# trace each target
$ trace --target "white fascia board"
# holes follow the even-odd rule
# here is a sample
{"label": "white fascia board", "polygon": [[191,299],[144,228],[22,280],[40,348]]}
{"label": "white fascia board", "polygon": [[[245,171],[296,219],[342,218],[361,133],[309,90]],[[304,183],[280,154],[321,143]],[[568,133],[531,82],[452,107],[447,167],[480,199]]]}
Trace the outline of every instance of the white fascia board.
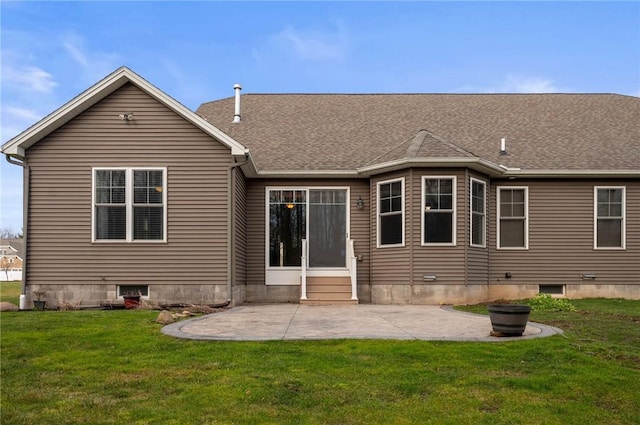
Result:
{"label": "white fascia board", "polygon": [[357,169],[358,173],[365,176],[369,176],[410,167],[468,167],[485,173],[492,176],[503,175],[505,170],[499,166],[489,161],[479,158],[463,158],[455,157],[453,158],[407,158],[360,168]]}
{"label": "white fascia board", "polygon": [[544,170],[540,169],[536,170],[528,170],[511,169],[505,171],[501,177],[522,178],[530,177],[535,178],[565,178],[569,177],[574,178],[640,178],[640,170],[590,170],[580,169],[572,170],[568,169],[548,170]]}
{"label": "white fascia board", "polygon": [[248,155],[248,149],[165,93],[154,86],[127,67],[121,67],[50,114],[29,128],[10,140],[2,146],[2,153],[23,158],[25,150],[81,113],[121,87],[130,82],[187,120],[231,149],[232,155]]}
{"label": "white fascia board", "polygon": [[262,178],[287,178],[291,177],[300,178],[318,178],[322,177],[331,178],[355,178],[364,177],[355,170],[260,170],[256,172],[255,177]]}

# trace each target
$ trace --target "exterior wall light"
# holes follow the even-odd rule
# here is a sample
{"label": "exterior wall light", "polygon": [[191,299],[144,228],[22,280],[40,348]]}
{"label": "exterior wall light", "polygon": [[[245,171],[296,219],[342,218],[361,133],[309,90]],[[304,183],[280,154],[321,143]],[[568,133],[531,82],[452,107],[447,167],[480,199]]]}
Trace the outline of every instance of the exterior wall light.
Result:
{"label": "exterior wall light", "polygon": [[357,200],[356,205],[358,209],[363,209],[364,207],[364,203],[361,196],[359,196]]}

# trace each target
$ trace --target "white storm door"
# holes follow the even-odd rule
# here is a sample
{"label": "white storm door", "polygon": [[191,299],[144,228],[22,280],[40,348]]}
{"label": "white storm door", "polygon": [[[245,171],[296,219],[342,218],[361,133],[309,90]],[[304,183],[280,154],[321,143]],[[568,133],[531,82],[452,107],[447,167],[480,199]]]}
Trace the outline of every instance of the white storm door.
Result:
{"label": "white storm door", "polygon": [[346,189],[310,189],[308,205],[308,233],[309,255],[308,262],[309,268],[346,268],[347,228],[347,199],[348,195]]}

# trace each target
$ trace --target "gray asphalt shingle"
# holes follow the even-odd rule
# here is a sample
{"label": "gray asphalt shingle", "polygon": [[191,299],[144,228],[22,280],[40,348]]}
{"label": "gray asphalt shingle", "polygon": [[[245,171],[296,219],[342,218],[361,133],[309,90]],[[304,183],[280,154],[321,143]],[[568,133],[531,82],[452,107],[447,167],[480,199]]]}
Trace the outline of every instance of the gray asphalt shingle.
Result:
{"label": "gray asphalt shingle", "polygon": [[[234,99],[228,98],[201,105],[197,113],[250,149],[259,170],[354,170],[360,167],[406,158],[448,158],[476,156],[494,163],[530,170],[638,170],[640,162],[640,98],[613,94],[243,94],[241,102],[242,122],[233,125]],[[500,139],[505,137],[508,155],[500,155]]]}

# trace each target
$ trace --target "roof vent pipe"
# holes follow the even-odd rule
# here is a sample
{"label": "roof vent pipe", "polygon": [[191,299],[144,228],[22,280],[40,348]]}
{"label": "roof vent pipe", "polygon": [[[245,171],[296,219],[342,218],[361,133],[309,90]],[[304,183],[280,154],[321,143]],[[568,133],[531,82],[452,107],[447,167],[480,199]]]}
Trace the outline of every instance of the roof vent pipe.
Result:
{"label": "roof vent pipe", "polygon": [[238,123],[241,121],[240,108],[240,96],[241,86],[240,84],[236,84],[234,85],[235,95],[235,108],[234,117],[232,122],[234,123]]}
{"label": "roof vent pipe", "polygon": [[500,155],[505,155],[507,154],[506,149],[506,138],[502,137],[504,138],[501,138],[501,142]]}

